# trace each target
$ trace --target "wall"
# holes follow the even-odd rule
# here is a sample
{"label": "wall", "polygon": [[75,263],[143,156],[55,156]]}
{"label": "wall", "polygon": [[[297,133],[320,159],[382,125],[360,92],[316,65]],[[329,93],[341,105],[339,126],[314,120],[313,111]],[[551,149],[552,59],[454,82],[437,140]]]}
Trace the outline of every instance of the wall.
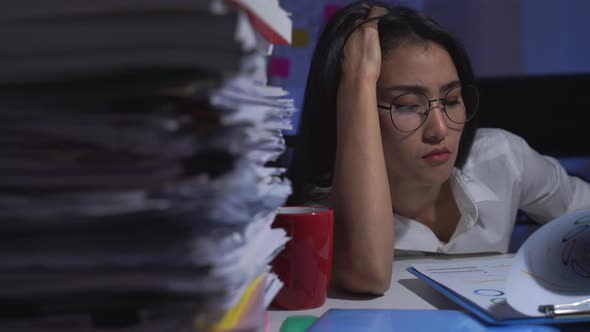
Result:
{"label": "wall", "polygon": [[461,0],[431,1],[425,0],[424,13],[434,18],[462,42],[469,53],[476,76],[480,77],[518,75],[523,73],[524,64],[523,35],[523,9],[522,2],[517,0],[497,0],[489,1]]}

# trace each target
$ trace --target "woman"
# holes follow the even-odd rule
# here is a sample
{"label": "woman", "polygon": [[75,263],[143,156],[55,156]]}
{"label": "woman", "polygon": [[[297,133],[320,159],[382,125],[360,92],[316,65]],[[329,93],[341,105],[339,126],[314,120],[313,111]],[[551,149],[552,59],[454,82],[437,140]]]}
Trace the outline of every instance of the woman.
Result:
{"label": "woman", "polygon": [[500,129],[476,129],[475,117],[479,100],[468,56],[459,42],[434,21],[408,8],[381,5],[372,7],[360,2],[346,6],[336,13],[327,24],[319,40],[312,60],[304,102],[298,144],[288,175],[292,179],[294,192],[288,204],[318,204],[332,206],[335,212],[334,282],[349,291],[381,294],[389,288],[394,250],[397,255],[421,252],[451,253],[507,252],[517,210],[521,209],[540,222],[546,222],[566,212],[590,207],[590,185],[574,177],[569,177],[557,161],[533,151],[521,138]]}

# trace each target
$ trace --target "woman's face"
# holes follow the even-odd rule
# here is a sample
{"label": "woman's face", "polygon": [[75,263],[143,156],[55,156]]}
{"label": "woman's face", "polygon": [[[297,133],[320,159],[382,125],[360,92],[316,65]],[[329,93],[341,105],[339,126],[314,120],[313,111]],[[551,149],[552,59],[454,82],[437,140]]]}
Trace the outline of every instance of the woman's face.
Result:
{"label": "woman's face", "polygon": [[[379,115],[382,139],[388,173],[391,181],[408,183],[413,182],[423,185],[439,185],[448,179],[456,159],[461,135],[464,126],[451,122],[441,109],[442,105],[438,102],[432,102],[429,114],[422,126],[411,132],[402,132],[394,126],[388,110],[379,110]],[[409,41],[389,51],[383,58],[380,75],[377,85],[377,98],[380,105],[391,105],[393,99],[407,92],[420,92],[427,96],[429,100],[444,98],[446,93],[453,87],[459,84],[459,78],[451,57],[445,49],[433,42]],[[401,102],[409,103],[400,97]]]}

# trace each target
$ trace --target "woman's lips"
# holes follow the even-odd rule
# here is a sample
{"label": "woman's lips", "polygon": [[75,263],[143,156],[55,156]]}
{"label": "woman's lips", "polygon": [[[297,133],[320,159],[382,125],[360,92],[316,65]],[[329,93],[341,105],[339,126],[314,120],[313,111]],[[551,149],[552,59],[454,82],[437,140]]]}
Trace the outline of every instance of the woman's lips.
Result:
{"label": "woman's lips", "polygon": [[444,149],[437,149],[433,150],[426,154],[423,158],[424,159],[429,162],[439,164],[439,163],[443,163],[449,160],[451,155],[450,151],[447,149],[442,148]]}
{"label": "woman's lips", "polygon": [[442,152],[438,153],[433,153],[423,157],[424,159],[430,162],[439,163],[443,163],[449,160],[450,158],[450,152]]}

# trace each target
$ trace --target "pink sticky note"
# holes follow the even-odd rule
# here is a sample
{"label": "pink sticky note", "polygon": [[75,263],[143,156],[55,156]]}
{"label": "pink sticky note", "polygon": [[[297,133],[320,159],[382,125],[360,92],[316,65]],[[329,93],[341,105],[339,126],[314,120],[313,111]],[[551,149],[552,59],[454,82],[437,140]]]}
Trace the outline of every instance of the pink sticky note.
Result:
{"label": "pink sticky note", "polygon": [[290,61],[288,58],[278,57],[272,57],[270,58],[269,69],[269,75],[272,76],[287,78],[289,77],[290,65]]}
{"label": "pink sticky note", "polygon": [[330,18],[337,10],[341,8],[341,6],[336,4],[328,4],[324,6],[324,11],[323,20],[325,24]]}

